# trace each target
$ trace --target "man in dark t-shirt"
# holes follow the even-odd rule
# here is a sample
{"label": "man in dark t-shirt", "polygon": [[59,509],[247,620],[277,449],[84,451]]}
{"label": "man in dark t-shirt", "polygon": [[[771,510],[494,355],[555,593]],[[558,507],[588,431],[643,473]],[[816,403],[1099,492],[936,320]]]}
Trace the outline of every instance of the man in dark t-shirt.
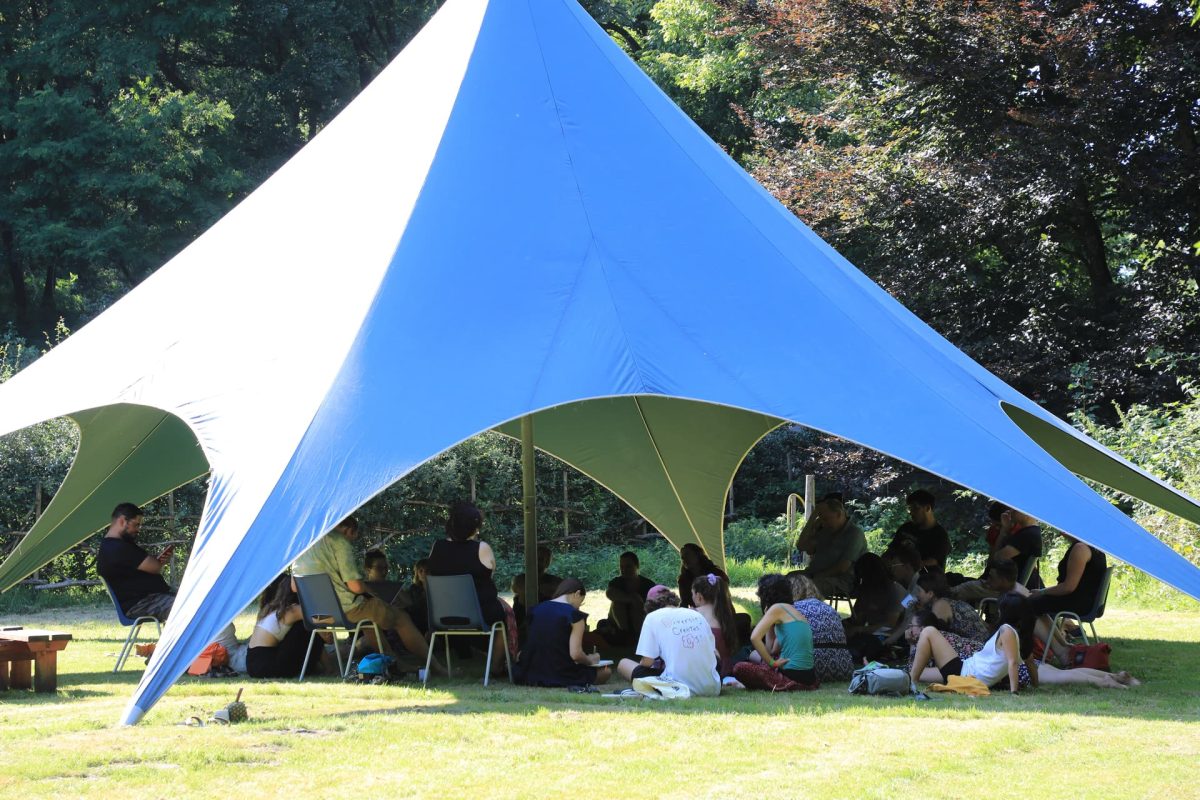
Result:
{"label": "man in dark t-shirt", "polygon": [[161,576],[162,567],[171,555],[171,545],[157,556],[152,556],[136,543],[143,517],[141,509],[132,503],[123,503],[114,508],[110,526],[101,543],[97,560],[97,571],[111,589],[123,612],[129,617],[152,616],[161,621],[165,621],[173,605],[175,593]]}
{"label": "man in dark t-shirt", "polygon": [[636,644],[645,616],[644,604],[649,590],[654,586],[654,582],[640,574],[640,563],[637,555],[630,550],[620,555],[619,562],[620,574],[612,579],[607,586],[606,595],[611,602],[608,618],[598,623],[597,629],[610,644]]}
{"label": "man in dark t-shirt", "polygon": [[555,592],[564,579],[547,572],[552,560],[552,553],[548,546],[539,545],[537,549],[538,577],[538,598],[531,604],[525,604],[525,572],[519,573],[513,578],[511,589],[514,595],[513,607],[519,627],[523,629],[525,625],[527,610],[537,603],[552,599],[556,596]]}
{"label": "man in dark t-shirt", "polygon": [[935,498],[928,490],[919,489],[909,494],[906,498],[910,521],[903,524],[896,532],[889,545],[889,549],[904,539],[909,539],[915,543],[920,553],[923,567],[936,567],[944,572],[947,558],[951,549],[951,545],[948,533],[937,521],[933,511]]}

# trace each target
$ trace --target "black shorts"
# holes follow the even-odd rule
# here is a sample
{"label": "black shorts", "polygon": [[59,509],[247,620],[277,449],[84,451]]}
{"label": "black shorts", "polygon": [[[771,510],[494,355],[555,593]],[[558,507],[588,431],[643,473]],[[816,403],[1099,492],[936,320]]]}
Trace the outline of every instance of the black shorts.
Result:
{"label": "black shorts", "polygon": [[808,686],[816,684],[817,680],[815,670],[810,668],[802,670],[790,669],[780,669],[781,674],[795,682]]}
{"label": "black shorts", "polygon": [[957,656],[942,666],[938,667],[944,682],[952,675],[961,675],[963,666],[962,660]]}
{"label": "black shorts", "polygon": [[634,679],[659,676],[663,671],[663,667],[648,667],[640,664],[632,670],[631,678]]}

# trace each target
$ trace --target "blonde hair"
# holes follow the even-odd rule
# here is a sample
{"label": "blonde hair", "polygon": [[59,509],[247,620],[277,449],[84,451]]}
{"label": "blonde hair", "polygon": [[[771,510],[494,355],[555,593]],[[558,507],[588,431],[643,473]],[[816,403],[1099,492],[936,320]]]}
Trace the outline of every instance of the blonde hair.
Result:
{"label": "blonde hair", "polygon": [[786,576],[790,583],[792,590],[794,601],[799,601],[807,599],[825,600],[815,583],[811,578],[799,571],[792,571]]}

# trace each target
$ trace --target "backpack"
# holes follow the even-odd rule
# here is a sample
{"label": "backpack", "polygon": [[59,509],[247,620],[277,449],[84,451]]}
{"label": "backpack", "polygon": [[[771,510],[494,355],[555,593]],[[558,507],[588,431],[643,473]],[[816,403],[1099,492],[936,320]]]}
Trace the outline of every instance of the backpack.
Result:
{"label": "backpack", "polygon": [[372,653],[362,657],[356,666],[358,675],[364,678],[369,678],[377,676],[387,676],[390,665],[396,660],[393,657],[378,653]]}
{"label": "backpack", "polygon": [[848,692],[855,694],[903,696],[910,693],[911,687],[909,675],[905,670],[887,667],[877,662],[873,662],[853,672]]}

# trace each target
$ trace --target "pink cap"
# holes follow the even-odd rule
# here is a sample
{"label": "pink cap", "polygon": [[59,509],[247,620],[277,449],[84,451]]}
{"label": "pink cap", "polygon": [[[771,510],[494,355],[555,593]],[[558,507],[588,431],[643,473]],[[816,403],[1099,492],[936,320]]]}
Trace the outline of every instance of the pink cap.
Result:
{"label": "pink cap", "polygon": [[647,593],[647,600],[653,600],[663,593],[670,593],[671,589],[666,586],[661,584],[656,584]]}

